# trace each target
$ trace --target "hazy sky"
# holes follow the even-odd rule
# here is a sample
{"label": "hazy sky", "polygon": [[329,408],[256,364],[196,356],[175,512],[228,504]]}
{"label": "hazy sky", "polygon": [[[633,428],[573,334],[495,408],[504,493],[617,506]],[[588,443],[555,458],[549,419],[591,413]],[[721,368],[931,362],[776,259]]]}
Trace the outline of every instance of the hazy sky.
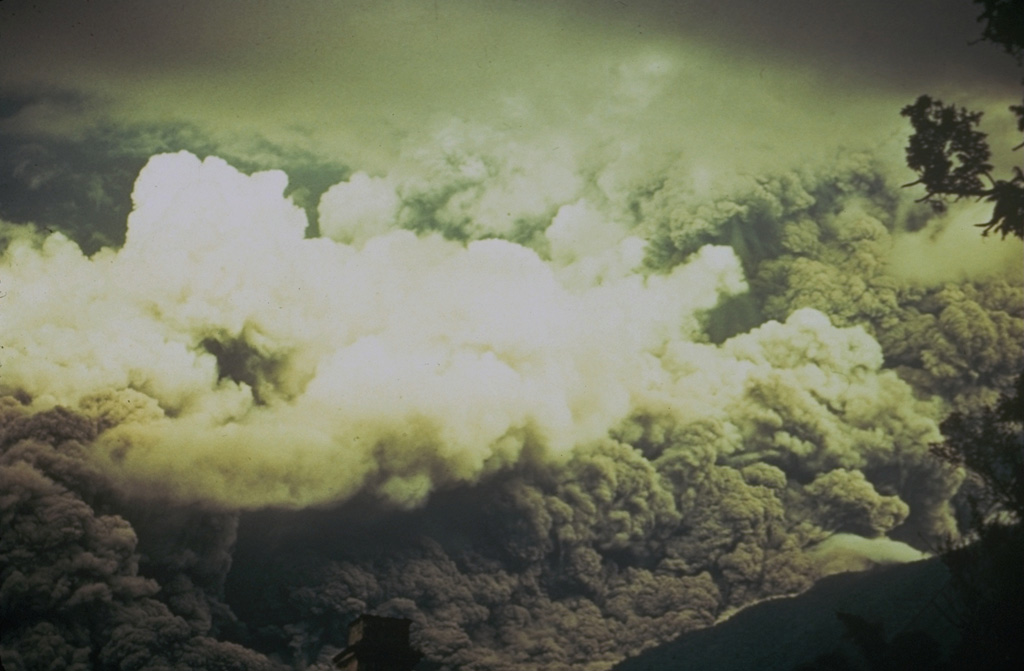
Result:
{"label": "hazy sky", "polygon": [[186,121],[239,144],[263,137],[336,153],[335,158],[380,170],[402,145],[454,117],[484,122],[510,134],[550,134],[553,144],[583,135],[624,136],[656,146],[734,162],[769,153],[791,155],[844,138],[879,138],[901,126],[894,109],[926,91],[974,104],[1014,98],[1012,62],[990,45],[966,46],[979,32],[971,4],[963,0],[888,2],[743,1],[637,2],[175,2],[14,2],[3,3],[0,79],[4,92],[28,105],[4,121],[3,127],[73,133],[90,124]]}

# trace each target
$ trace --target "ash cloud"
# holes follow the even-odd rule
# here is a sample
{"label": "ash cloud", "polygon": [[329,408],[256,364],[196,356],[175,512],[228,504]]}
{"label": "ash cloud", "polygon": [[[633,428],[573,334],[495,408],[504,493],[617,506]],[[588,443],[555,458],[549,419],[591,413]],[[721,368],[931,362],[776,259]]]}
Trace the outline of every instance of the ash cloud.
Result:
{"label": "ash cloud", "polygon": [[[392,538],[368,544],[361,534],[388,534],[389,521],[377,519],[336,540],[338,547],[310,546],[303,533],[318,537],[334,517],[311,523],[307,532],[289,531],[277,563],[254,574],[236,573],[234,588],[251,600],[238,608],[281,646],[316,651],[316,643],[340,646],[336,631],[348,616],[364,610],[411,618],[417,623],[417,645],[452,668],[604,668],[623,656],[682,631],[709,625],[725,612],[768,596],[800,591],[824,573],[919,554],[887,538],[902,530],[909,538],[936,537],[951,529],[947,503],[960,481],[928,458],[927,445],[939,436],[928,409],[894,373],[880,373],[881,352],[861,328],[834,329],[822,314],[805,309],[784,323],[773,322],[721,346],[690,343],[671,353],[673,376],[609,439],[578,447],[567,462],[543,468],[520,468],[481,487],[438,495]],[[934,499],[921,498],[908,484],[933,481]],[[833,541],[837,534],[859,536],[865,543]],[[268,574],[282,582],[258,586]],[[287,626],[294,621],[309,623],[301,629]],[[715,367],[724,375],[708,378]]]}
{"label": "ash cloud", "polygon": [[[326,668],[349,619],[363,612],[410,617],[419,648],[450,669],[606,668],[620,658],[768,596],[799,592],[825,573],[908,559],[956,530],[953,507],[961,476],[936,464],[927,453],[945,413],[996,394],[1020,361],[1021,293],[1013,269],[973,271],[959,282],[896,270],[900,240],[929,248],[943,222],[919,222],[883,167],[855,156],[832,166],[705,188],[685,165],[647,182],[620,161],[599,166],[570,150],[553,162],[533,146],[488,148],[494,136],[456,123],[436,152],[413,149],[387,174],[358,173],[326,191],[318,206],[323,237],[309,237],[306,214],[289,198],[283,172],[243,174],[222,160],[183,153],[153,157],[137,178],[124,246],[87,255],[63,235],[10,234],[0,265],[5,290],[3,390],[17,397],[6,404],[4,458],[15,492],[3,522],[11,561],[0,588],[5,616],[22,621],[4,654],[31,668],[33,649],[112,666],[157,651],[182,669],[215,658],[223,668]],[[70,540],[51,543],[52,527],[19,528],[28,509],[74,521]]]}
{"label": "ash cloud", "polygon": [[966,238],[958,232],[974,211],[969,206],[950,216],[924,221],[906,193],[893,186],[899,180],[880,160],[853,154],[823,171],[802,170],[749,180],[730,186],[728,194],[697,194],[686,174],[665,180],[657,190],[640,198],[637,205],[653,227],[647,262],[654,269],[672,268],[701,244],[729,243],[741,257],[760,318],[783,318],[797,308],[810,307],[826,313],[837,326],[860,324],[881,344],[886,363],[920,391],[967,405],[992,401],[992,390],[1005,390],[1024,363],[1017,345],[1024,334],[1024,301],[1018,240],[995,249],[979,236]]}
{"label": "ash cloud", "polygon": [[[19,671],[42,668],[91,669],[163,668],[184,669],[259,669],[267,671],[286,668],[238,644],[217,640],[209,610],[216,590],[197,590],[196,603],[184,604],[183,591],[175,585],[203,572],[179,563],[164,588],[155,580],[140,573],[139,539],[131,523],[114,510],[124,507],[106,477],[88,460],[89,445],[97,434],[96,422],[61,408],[34,414],[7,398],[2,410],[0,473],[4,493],[0,500],[0,523],[4,528],[0,547],[0,616],[5,634],[0,649],[5,668]],[[178,547],[160,562],[187,553],[190,542],[167,539]]]}

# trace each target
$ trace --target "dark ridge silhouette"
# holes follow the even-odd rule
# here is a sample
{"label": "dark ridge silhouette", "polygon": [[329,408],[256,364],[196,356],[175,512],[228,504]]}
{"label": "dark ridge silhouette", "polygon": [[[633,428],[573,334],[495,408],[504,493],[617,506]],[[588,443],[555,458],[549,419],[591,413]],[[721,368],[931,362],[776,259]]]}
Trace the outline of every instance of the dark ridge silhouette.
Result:
{"label": "dark ridge silhouette", "polygon": [[746,609],[713,627],[684,634],[675,640],[628,659],[613,667],[615,671],[750,671],[789,671],[801,665],[819,661],[838,650],[855,652],[856,644],[849,635],[849,628],[844,622],[852,618],[881,628],[889,639],[908,631],[926,631],[936,640],[952,645],[957,635],[956,628],[943,616],[947,607],[949,572],[939,558],[909,564],[884,566],[864,573],[843,573],[825,578],[800,596],[766,601]]}

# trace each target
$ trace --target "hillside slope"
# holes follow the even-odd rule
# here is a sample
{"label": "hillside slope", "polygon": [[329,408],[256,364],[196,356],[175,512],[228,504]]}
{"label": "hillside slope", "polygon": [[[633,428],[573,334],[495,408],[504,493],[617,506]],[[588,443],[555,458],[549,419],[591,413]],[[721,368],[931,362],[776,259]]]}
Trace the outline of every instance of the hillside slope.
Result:
{"label": "hillside slope", "polygon": [[713,627],[689,633],[617,665],[613,671],[749,671],[786,671],[843,645],[845,629],[837,617],[836,612],[852,613],[868,621],[883,624],[888,639],[904,630],[924,629],[939,641],[951,641],[956,631],[943,619],[940,610],[946,597],[947,570],[938,558],[908,564],[883,566],[864,573],[848,573],[830,576],[799,596],[763,602],[742,611]]}

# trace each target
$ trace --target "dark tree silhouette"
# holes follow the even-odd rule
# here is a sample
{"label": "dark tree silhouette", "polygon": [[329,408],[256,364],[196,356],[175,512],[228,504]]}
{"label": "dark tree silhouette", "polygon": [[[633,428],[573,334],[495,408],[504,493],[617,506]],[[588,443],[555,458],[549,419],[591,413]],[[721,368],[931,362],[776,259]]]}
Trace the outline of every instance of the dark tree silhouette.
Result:
{"label": "dark tree silhouette", "polygon": [[1024,59],[1024,3],[1019,0],[974,0],[975,4],[982,5],[983,10],[977,21],[985,23],[981,38],[1003,47],[1005,51],[1016,59],[1019,65]]}
{"label": "dark tree silhouette", "polygon": [[983,484],[982,490],[972,498],[972,528],[982,529],[990,525],[989,520],[997,516],[1002,523],[1021,524],[1024,520],[1024,415],[1024,374],[1018,376],[1014,393],[1004,395],[996,406],[969,414],[953,413],[940,425],[947,441],[933,447],[933,453],[945,461],[966,468],[977,476]]}
{"label": "dark tree silhouette", "polygon": [[[950,199],[974,198],[992,203],[993,212],[991,220],[977,225],[984,229],[983,236],[995,231],[1005,237],[1010,233],[1024,239],[1024,171],[1015,166],[1009,179],[996,179],[992,176],[991,153],[986,134],[976,129],[983,114],[945,103],[922,94],[914,103],[903,108],[901,114],[908,118],[914,130],[906,150],[908,166],[918,174],[918,179],[905,186],[923,185],[927,192],[920,200],[941,211]],[[980,39],[999,45],[1020,64],[1024,64],[1024,0],[973,0],[983,8],[978,21],[985,24]],[[1009,108],[1017,117],[1017,130],[1024,134],[1024,105],[1014,105]],[[1023,141],[1013,149],[1021,149]]]}
{"label": "dark tree silhouette", "polygon": [[1006,395],[993,407],[969,414],[954,413],[941,424],[946,442],[933,448],[934,453],[945,461],[965,468],[975,480],[969,497],[970,513],[966,538],[944,553],[943,559],[949,569],[954,592],[951,613],[963,637],[951,660],[957,669],[988,669],[1015,668],[1024,654],[1024,642],[1019,634],[1024,615],[1024,573],[1021,569],[1021,559],[1024,555],[1024,374],[1020,374],[1014,392]]}

